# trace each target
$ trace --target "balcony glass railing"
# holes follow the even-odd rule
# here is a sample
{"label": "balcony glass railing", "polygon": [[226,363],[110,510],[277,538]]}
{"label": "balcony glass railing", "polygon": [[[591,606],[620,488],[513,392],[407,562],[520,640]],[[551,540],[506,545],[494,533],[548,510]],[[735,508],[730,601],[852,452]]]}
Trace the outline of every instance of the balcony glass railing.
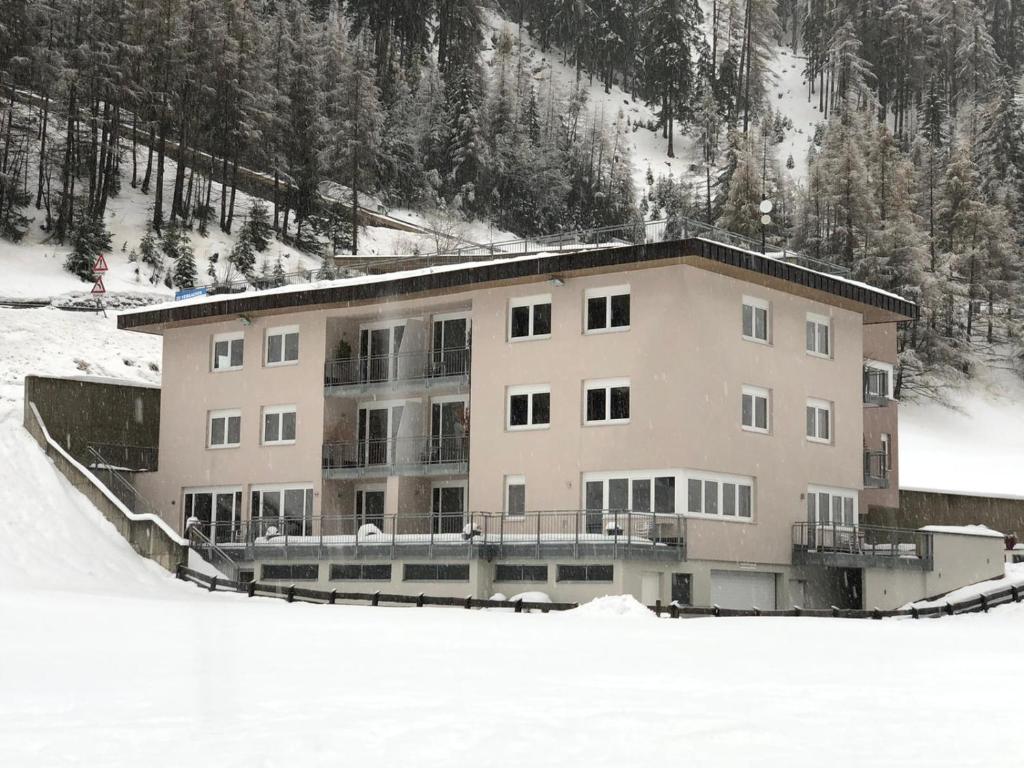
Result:
{"label": "balcony glass railing", "polygon": [[393,382],[424,380],[467,376],[470,371],[470,348],[454,348],[336,359],[328,361],[325,365],[324,383],[326,387],[360,384],[377,384]]}

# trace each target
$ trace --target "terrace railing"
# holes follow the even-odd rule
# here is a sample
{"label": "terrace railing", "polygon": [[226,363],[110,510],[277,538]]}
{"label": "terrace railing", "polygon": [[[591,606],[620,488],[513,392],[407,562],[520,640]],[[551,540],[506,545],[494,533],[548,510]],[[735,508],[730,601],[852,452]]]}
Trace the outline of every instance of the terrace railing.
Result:
{"label": "terrace railing", "polygon": [[470,369],[470,348],[455,348],[453,349],[429,350],[393,354],[345,358],[330,360],[325,364],[324,382],[326,387],[435,379],[468,376]]}
{"label": "terrace railing", "polygon": [[94,460],[98,456],[97,461],[102,461],[103,465],[96,465],[100,469],[113,469],[132,472],[143,471],[156,471],[158,467],[158,447],[103,443],[94,443],[90,445]]}
{"label": "terrace railing", "polygon": [[793,525],[793,544],[796,551],[824,554],[848,555],[901,560],[915,560],[930,565],[933,555],[933,534],[927,531],[876,526],[846,525],[839,523],[801,523]]}
{"label": "terrace railing", "polygon": [[486,555],[514,554],[539,557],[547,553],[577,556],[588,553],[616,556],[655,550],[676,559],[685,559],[685,519],[682,515],[624,510],[531,511],[515,516],[492,513],[464,512],[425,514],[278,517],[196,524],[192,526],[231,557],[252,560],[264,555],[324,558],[336,556],[340,547],[345,551],[365,549],[378,556],[392,556],[403,548],[441,547],[444,553],[469,555],[472,551],[487,548]]}
{"label": "terrace railing", "polygon": [[883,489],[888,487],[889,483],[887,462],[889,458],[884,450],[864,450],[864,486],[868,488]]}
{"label": "terrace railing", "polygon": [[442,467],[449,464],[453,470],[469,462],[469,436],[432,435],[337,442],[323,444],[323,470],[429,467]]}

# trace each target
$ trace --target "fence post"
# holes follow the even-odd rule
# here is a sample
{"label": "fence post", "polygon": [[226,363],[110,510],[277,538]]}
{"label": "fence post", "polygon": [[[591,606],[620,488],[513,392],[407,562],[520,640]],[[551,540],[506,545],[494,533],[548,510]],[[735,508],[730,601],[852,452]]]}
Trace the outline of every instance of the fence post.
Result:
{"label": "fence post", "polygon": [[289,585],[286,596],[286,600],[290,603],[294,601],[295,589],[295,585]]}
{"label": "fence post", "polygon": [[951,616],[954,615],[954,610],[952,605],[948,602],[947,602],[944,607],[946,614]]}
{"label": "fence post", "polygon": [[879,608],[877,606],[873,609],[872,614],[872,619],[879,620],[882,618]]}
{"label": "fence post", "polygon": [[1012,597],[1014,602],[1020,602],[1020,599],[1018,587],[1014,585],[1011,585],[1011,591]]}
{"label": "fence post", "polygon": [[839,618],[840,614],[840,609],[836,606],[832,605],[834,606],[831,606],[832,616],[834,618]]}
{"label": "fence post", "polygon": [[523,609],[522,604],[523,600],[519,599],[515,604],[514,612],[517,613],[521,613]]}
{"label": "fence post", "polygon": [[661,600],[657,599],[655,602],[654,613],[655,611],[656,616],[660,618],[662,610]]}
{"label": "fence post", "polygon": [[380,591],[376,591],[371,598],[371,606],[376,607],[379,605]]}
{"label": "fence post", "polygon": [[670,605],[670,615],[672,619],[679,618],[680,613],[678,605],[674,601]]}
{"label": "fence post", "polygon": [[911,614],[912,616],[915,620],[920,618],[919,609],[915,606],[911,606]]}
{"label": "fence post", "polygon": [[216,589],[217,581],[217,577],[215,576],[211,578],[211,582],[209,586],[209,591],[213,593]]}
{"label": "fence post", "polygon": [[254,578],[253,580],[248,583],[247,590],[247,596],[251,598],[255,596],[256,586],[256,582]]}
{"label": "fence post", "polygon": [[329,600],[329,605],[335,605],[337,596],[337,589],[332,589],[330,593]]}
{"label": "fence post", "polygon": [[184,570],[185,566],[183,562],[179,562],[176,567],[175,574],[176,578],[180,580],[184,580]]}
{"label": "fence post", "polygon": [[721,615],[721,610],[719,606],[715,604],[712,608],[712,612],[713,616],[718,617],[722,616]]}
{"label": "fence post", "polygon": [[472,608],[472,599],[473,601],[472,595],[470,595],[466,597],[464,607],[468,610]]}
{"label": "fence post", "polygon": [[541,514],[538,512],[536,515],[537,524],[536,533],[536,555],[538,559],[540,558],[541,536]]}
{"label": "fence post", "polygon": [[980,597],[982,611],[987,613],[989,609],[988,600],[985,594],[981,594]]}
{"label": "fence post", "polygon": [[418,596],[416,606],[419,607],[424,607],[424,593],[420,592]]}

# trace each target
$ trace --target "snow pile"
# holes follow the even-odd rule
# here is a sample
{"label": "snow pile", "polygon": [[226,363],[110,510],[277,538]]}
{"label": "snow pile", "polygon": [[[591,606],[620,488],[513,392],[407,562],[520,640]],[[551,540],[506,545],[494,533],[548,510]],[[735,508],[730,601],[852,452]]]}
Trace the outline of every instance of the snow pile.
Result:
{"label": "snow pile", "polygon": [[[1024,563],[1009,564],[1005,564],[1005,577],[993,579],[960,588],[933,600],[924,600],[908,604],[902,607],[908,610],[912,605],[920,608],[938,606],[944,606],[947,602],[953,603],[970,599],[983,594],[987,595],[1004,590],[1012,586],[1024,587]],[[1000,612],[1004,612],[1004,608],[1000,607]]]}
{"label": "snow pile", "polygon": [[569,612],[572,615],[606,617],[622,617],[636,619],[655,618],[654,614],[646,607],[631,595],[609,595],[592,600]]}

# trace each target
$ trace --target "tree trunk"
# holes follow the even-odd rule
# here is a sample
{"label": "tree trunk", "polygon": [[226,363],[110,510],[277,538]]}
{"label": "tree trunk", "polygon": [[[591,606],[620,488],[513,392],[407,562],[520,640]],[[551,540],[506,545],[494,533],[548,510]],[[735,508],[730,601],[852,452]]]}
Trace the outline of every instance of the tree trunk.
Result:
{"label": "tree trunk", "polygon": [[131,186],[133,189],[137,187],[137,173],[138,169],[137,156],[137,141],[138,123],[137,112],[133,112],[132,139],[132,177]]}
{"label": "tree trunk", "polygon": [[233,155],[232,162],[232,178],[230,199],[228,209],[227,225],[225,231],[230,234],[233,221],[238,174],[238,150],[236,145]]}
{"label": "tree trunk", "polygon": [[166,127],[161,120],[159,128],[159,135],[157,155],[157,163],[156,184],[154,200],[153,227],[158,234],[161,232],[163,221],[162,213],[164,185],[164,164],[166,145]]}
{"label": "tree trunk", "polygon": [[150,125],[148,147],[146,171],[141,186],[141,190],[144,194],[148,194],[150,183],[152,170],[155,139],[154,127],[152,123]]}
{"label": "tree trunk", "polygon": [[49,104],[50,98],[48,92],[44,97],[43,113],[41,118],[40,147],[38,169],[38,175],[37,194],[35,208],[39,209],[42,201],[44,188],[44,170],[46,163]]}

